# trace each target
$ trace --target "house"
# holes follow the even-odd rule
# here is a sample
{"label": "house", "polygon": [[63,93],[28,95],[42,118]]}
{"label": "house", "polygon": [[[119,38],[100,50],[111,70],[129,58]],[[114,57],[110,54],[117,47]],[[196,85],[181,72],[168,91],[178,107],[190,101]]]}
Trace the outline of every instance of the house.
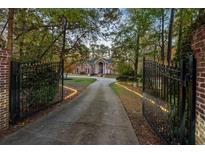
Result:
{"label": "house", "polygon": [[73,70],[73,73],[76,74],[82,74],[95,75],[112,74],[113,74],[112,60],[110,59],[100,57],[98,58],[93,58],[84,63],[82,63],[76,64]]}

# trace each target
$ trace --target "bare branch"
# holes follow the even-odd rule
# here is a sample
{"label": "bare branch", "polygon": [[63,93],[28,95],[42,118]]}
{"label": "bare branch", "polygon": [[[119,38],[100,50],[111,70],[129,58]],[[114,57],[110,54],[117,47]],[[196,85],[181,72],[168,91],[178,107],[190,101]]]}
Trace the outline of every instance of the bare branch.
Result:
{"label": "bare branch", "polygon": [[63,33],[61,32],[51,43],[43,53],[39,58],[40,59],[44,58],[42,57],[46,55],[46,54],[52,46],[59,38]]}
{"label": "bare branch", "polygon": [[5,29],[8,23],[8,21],[7,19],[6,23],[5,23],[0,35],[2,36]]}

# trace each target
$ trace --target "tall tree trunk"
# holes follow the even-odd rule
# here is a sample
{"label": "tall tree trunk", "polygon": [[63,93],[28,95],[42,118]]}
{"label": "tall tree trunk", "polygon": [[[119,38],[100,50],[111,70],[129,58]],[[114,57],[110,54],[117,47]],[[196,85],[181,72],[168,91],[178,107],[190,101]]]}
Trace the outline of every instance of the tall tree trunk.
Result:
{"label": "tall tree trunk", "polygon": [[63,18],[63,28],[62,26],[63,35],[62,50],[60,56],[61,63],[62,77],[62,101],[64,97],[64,87],[63,89],[64,83],[64,60],[65,50],[66,36],[67,22],[66,18]]}
{"label": "tall tree trunk", "polygon": [[13,48],[13,36],[14,22],[14,9],[10,8],[8,14],[8,28],[7,43],[7,48],[12,54]]}
{"label": "tall tree trunk", "polygon": [[164,59],[165,55],[164,57],[165,53],[164,55],[165,51],[165,47],[164,43],[165,45],[164,40],[164,9],[162,9],[161,23],[161,46],[162,44],[161,49],[161,59],[164,65]]}
{"label": "tall tree trunk", "polygon": [[182,33],[183,21],[183,17],[182,19],[183,15],[183,9],[178,10],[180,11],[180,17],[179,21],[180,19],[179,23],[179,27],[178,40],[177,47],[177,51],[179,55],[178,54],[179,58],[178,56],[179,59],[179,63],[182,56],[181,55],[181,43]]}
{"label": "tall tree trunk", "polygon": [[154,44],[154,61],[156,61],[156,56],[157,46],[158,45]]}
{"label": "tall tree trunk", "polygon": [[170,19],[169,26],[168,41],[168,45],[167,56],[167,60],[169,67],[171,63],[171,56],[172,52],[171,54],[172,46],[172,32],[173,28],[174,14],[174,8],[172,8],[171,10]]}
{"label": "tall tree trunk", "polygon": [[135,55],[134,68],[134,79],[137,80],[138,71],[138,67],[139,55],[139,45],[140,37],[141,36],[137,35],[136,46],[137,46],[135,51]]}
{"label": "tall tree trunk", "polygon": [[65,49],[66,37],[66,31],[67,25],[67,21],[64,17],[63,22],[62,32],[63,30],[62,34],[63,32],[63,37],[62,48],[60,56],[60,58],[63,62],[64,58]]}
{"label": "tall tree trunk", "polygon": [[[21,13],[22,23],[21,32],[23,33],[27,30],[25,30],[26,26],[26,19],[23,17],[25,17],[25,13],[26,13],[25,9],[23,9],[19,12]],[[20,38],[19,49],[19,58],[22,58],[23,54],[24,41],[24,37],[26,36],[22,35]]]}

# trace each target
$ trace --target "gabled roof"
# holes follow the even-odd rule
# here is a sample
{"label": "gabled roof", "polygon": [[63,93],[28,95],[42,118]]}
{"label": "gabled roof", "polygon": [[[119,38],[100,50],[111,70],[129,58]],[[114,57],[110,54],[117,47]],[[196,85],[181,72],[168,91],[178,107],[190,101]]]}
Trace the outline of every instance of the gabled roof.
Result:
{"label": "gabled roof", "polygon": [[98,57],[100,58],[93,58],[87,61],[89,64],[94,64],[101,59],[106,62],[108,63],[112,63],[112,59],[111,58],[107,59],[109,58],[104,58]]}

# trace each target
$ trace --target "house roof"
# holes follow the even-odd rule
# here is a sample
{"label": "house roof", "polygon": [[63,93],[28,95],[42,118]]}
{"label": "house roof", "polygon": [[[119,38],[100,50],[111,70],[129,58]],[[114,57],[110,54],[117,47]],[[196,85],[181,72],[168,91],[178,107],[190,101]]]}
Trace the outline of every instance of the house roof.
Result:
{"label": "house roof", "polygon": [[110,58],[103,58],[99,57],[101,58],[93,58],[87,61],[89,64],[93,64],[97,61],[101,59],[102,59],[106,62],[108,63],[112,63],[112,59]]}

